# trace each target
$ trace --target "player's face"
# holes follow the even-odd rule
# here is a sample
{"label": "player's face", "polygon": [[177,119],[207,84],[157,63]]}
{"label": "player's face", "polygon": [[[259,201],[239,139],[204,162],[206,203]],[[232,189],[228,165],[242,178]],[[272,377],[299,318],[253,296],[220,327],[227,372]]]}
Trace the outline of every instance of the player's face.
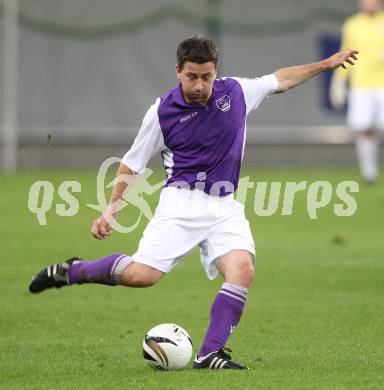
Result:
{"label": "player's face", "polygon": [[217,75],[217,71],[214,62],[208,62],[201,64],[186,61],[181,69],[176,65],[176,74],[181,83],[184,97],[187,102],[201,105],[205,105],[212,93],[213,83]]}
{"label": "player's face", "polygon": [[381,1],[379,0],[359,0],[359,7],[361,11],[369,14],[373,14],[377,12],[381,9]]}

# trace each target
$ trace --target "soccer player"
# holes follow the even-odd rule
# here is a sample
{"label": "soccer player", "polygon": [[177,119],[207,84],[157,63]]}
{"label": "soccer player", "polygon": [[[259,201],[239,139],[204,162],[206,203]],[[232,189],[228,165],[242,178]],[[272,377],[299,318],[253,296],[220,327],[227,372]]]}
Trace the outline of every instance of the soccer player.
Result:
{"label": "soccer player", "polygon": [[376,132],[384,129],[384,13],[381,9],[380,0],[359,0],[360,12],[348,18],[344,23],[342,29],[342,48],[357,47],[364,54],[358,66],[351,68],[346,72],[341,69],[336,71],[333,77],[330,90],[330,101],[335,108],[344,106],[347,96],[347,79],[350,85],[348,97],[347,125],[356,132],[356,150],[361,174],[366,183],[374,183],[378,176],[378,153],[379,141]]}
{"label": "soccer player", "polygon": [[[243,206],[235,200],[233,194],[237,187],[245,142],[246,118],[269,94],[285,92],[322,72],[355,63],[357,51],[349,49],[337,53],[322,61],[305,65],[280,69],[272,74],[253,79],[232,77],[216,79],[219,60],[219,53],[214,41],[200,37],[193,37],[180,43],[177,50],[176,74],[179,84],[159,97],[147,112],[135,141],[129,151],[123,157],[117,173],[118,177],[130,177],[145,170],[148,160],[156,153],[161,152],[167,177],[154,216],[148,224],[135,254],[113,254],[91,262],[76,257],[45,268],[30,282],[29,290],[34,293],[50,288],[76,284],[95,283],[133,287],[147,287],[156,283],[179,262],[182,257],[198,245],[201,251],[201,261],[210,280],[221,274],[225,281],[212,304],[210,322],[203,342],[192,367],[199,369],[248,369],[244,365],[234,362],[225,346],[230,335],[240,321],[254,272],[255,247]],[[96,239],[105,239],[112,234],[111,224],[116,217],[118,206],[128,186],[127,180],[119,180],[114,185],[109,205],[103,215],[94,221],[91,232]]]}

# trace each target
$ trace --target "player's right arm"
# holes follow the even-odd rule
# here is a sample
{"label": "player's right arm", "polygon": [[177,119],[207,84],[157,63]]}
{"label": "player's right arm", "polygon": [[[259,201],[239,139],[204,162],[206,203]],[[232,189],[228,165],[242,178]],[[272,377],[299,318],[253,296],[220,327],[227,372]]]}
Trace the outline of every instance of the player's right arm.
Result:
{"label": "player's right arm", "polygon": [[93,221],[91,232],[94,238],[101,240],[111,235],[112,233],[112,228],[109,222],[112,219],[116,219],[118,211],[123,200],[122,200],[124,196],[129,189],[134,180],[135,172],[131,170],[128,166],[123,163],[121,163],[118,169],[109,204],[104,212],[100,217]]}
{"label": "player's right arm", "polygon": [[133,144],[129,151],[123,157],[115,179],[109,204],[103,214],[93,222],[91,230],[93,237],[100,240],[112,235],[112,227],[109,221],[115,220],[116,218],[124,197],[129,190],[134,181],[135,174],[144,172],[148,162],[152,156],[164,148],[164,142],[159,122],[158,114],[157,110],[161,99],[157,99],[155,103],[151,106],[144,117],[142,124]]}

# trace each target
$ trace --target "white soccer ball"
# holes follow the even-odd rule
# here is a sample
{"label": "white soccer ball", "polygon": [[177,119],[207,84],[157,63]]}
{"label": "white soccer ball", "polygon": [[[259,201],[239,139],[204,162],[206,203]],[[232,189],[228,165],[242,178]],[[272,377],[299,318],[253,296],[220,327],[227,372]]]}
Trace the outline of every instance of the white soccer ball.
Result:
{"label": "white soccer ball", "polygon": [[168,323],[158,325],[148,331],[143,340],[143,349],[144,359],[148,365],[155,369],[166,370],[174,370],[184,368],[190,361],[192,354],[192,341],[188,333],[181,327],[175,324],[166,324]]}

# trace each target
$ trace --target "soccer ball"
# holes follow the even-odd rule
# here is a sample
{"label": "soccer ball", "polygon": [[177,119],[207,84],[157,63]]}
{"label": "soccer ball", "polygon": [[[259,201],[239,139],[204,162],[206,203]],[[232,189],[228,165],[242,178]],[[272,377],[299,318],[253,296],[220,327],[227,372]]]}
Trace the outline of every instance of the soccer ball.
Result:
{"label": "soccer ball", "polygon": [[148,365],[155,369],[166,370],[172,370],[184,368],[190,360],[192,355],[192,341],[188,333],[181,327],[175,324],[169,324],[167,323],[158,325],[148,331],[143,340],[143,349],[144,359]]}

